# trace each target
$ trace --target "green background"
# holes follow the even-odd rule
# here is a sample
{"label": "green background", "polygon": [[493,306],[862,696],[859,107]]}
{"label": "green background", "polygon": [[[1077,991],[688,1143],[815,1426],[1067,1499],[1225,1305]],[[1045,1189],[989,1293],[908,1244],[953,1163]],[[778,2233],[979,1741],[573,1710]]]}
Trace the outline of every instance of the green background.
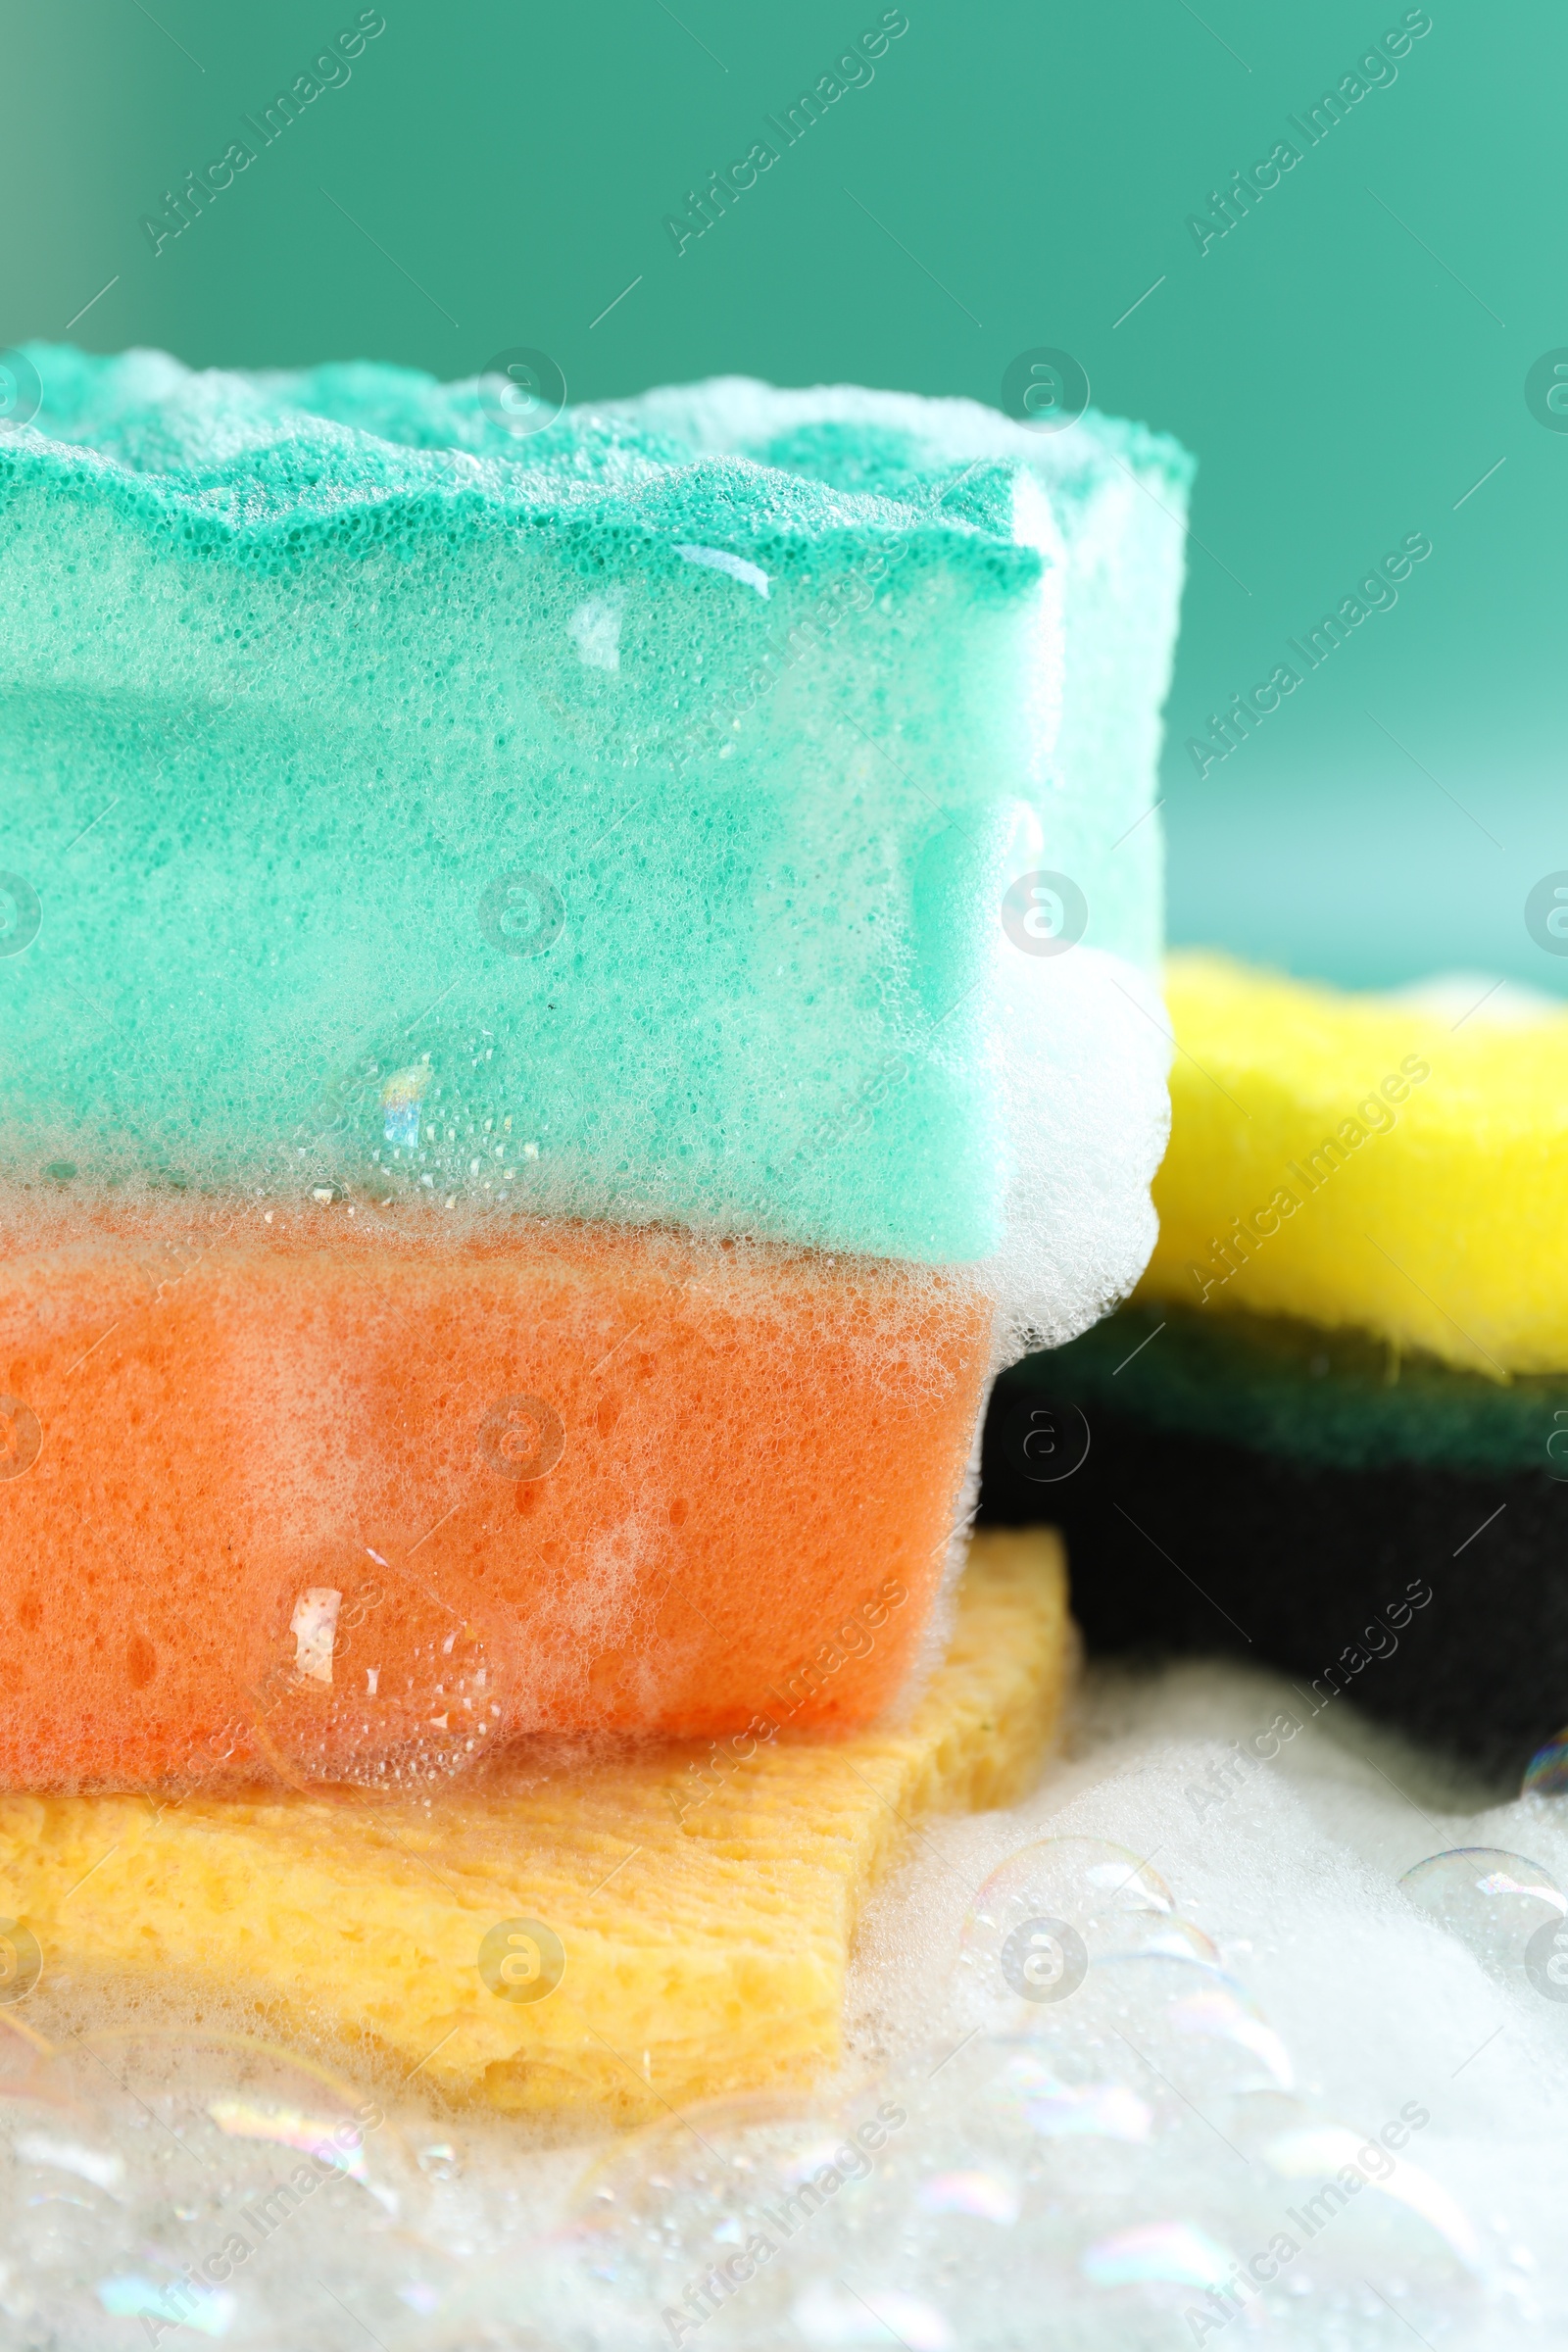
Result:
{"label": "green background", "polygon": [[[194,364],[277,365],[367,355],[461,377],[514,344],[552,353],[578,400],[728,369],[793,384],[843,379],[997,401],[1007,361],[1030,345],[1063,346],[1088,368],[1097,405],[1172,429],[1200,458],[1190,573],[1165,768],[1173,934],[1348,982],[1381,983],[1461,965],[1568,990],[1568,963],[1534,945],[1522,919],[1530,885],[1568,860],[1563,747],[1568,438],[1537,423],[1523,398],[1531,362],[1568,339],[1561,152],[1568,24],[1559,0],[1432,0],[1433,30],[1231,234],[1200,256],[1184,223],[1237,166],[1249,166],[1404,12],[1359,0],[1291,10],[1266,0],[1140,0],[1116,9],[908,0],[909,29],[712,231],[677,256],[661,223],[882,14],[872,0],[798,0],[786,13],[733,0],[607,0],[591,8],[385,0],[386,31],[185,233],[155,257],[138,224],[189,169],[211,161],[359,10],[309,0],[222,8],[188,0],[58,0],[4,10],[7,208],[0,343],[66,333],[97,350],[154,343]],[[1200,782],[1182,745],[1410,530],[1431,536],[1433,557],[1241,751]]]}

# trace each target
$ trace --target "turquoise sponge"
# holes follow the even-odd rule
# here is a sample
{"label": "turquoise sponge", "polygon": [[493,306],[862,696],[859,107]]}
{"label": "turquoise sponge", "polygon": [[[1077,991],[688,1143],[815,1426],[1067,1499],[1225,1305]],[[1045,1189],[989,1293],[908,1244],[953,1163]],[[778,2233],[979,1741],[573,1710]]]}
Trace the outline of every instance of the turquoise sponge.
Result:
{"label": "turquoise sponge", "polygon": [[1064,575],[1064,653],[1060,724],[1043,814],[1054,862],[1072,873],[1091,903],[1096,943],[1148,966],[1162,949],[1162,839],[1157,822],[1148,822],[1160,745],[1160,713],[1171,673],[1192,460],[1169,437],[1090,412],[1070,430],[1041,434],[974,402],[836,386],[787,391],[740,377],[650,392],[617,412],[705,450],[735,453],[836,488],[906,500],[954,466],[983,474],[1000,463],[1026,468],[1046,494],[1061,535]]}
{"label": "turquoise sponge", "polygon": [[[1023,867],[1089,876],[1087,952],[1144,962],[1157,932],[1157,881],[1110,845],[1147,797],[1180,558],[1174,519],[1153,564],[1139,534],[1166,508],[1084,435],[1084,465],[1133,522],[1099,528],[1101,571],[1119,546],[1150,644],[1122,786],[1102,790],[1090,759],[1064,776],[1053,749],[1085,723],[1062,679],[1068,651],[1111,621],[1079,593],[1084,485],[999,417],[989,452],[952,441],[933,403],[925,442],[878,473],[714,449],[656,414],[571,412],[520,440],[469,385],[366,365],[272,375],[194,374],[156,353],[106,361],[38,346],[41,409],[0,444],[0,736],[9,787],[0,831],[1,1172],[13,1178],[429,1192],[455,1204],[674,1223],[930,1260],[976,1260],[1004,1248],[1016,1185],[1049,1106],[1009,1069],[1001,902]],[[1151,1165],[1161,1113],[1151,1082],[1127,1110]]]}

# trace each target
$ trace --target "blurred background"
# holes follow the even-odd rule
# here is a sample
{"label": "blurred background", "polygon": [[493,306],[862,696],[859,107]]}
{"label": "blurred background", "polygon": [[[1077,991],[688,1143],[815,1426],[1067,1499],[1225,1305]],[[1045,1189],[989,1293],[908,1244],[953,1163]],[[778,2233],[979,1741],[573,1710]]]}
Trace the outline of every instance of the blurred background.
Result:
{"label": "blurred background", "polygon": [[[1173,431],[1199,458],[1185,614],[1164,760],[1172,935],[1349,984],[1381,985],[1459,966],[1568,993],[1568,953],[1549,953],[1525,923],[1532,885],[1568,864],[1567,689],[1568,391],[1548,397],[1568,342],[1559,159],[1568,16],[1546,0],[1434,0],[1430,12],[1362,0],[1202,0],[1067,9],[1043,0],[795,1],[787,12],[719,0],[618,0],[551,9],[511,0],[272,0],[265,11],[210,0],[5,0],[4,133],[11,198],[0,282],[0,343],[69,337],[98,351],[151,343],[200,367],[375,357],[463,377],[511,345],[548,351],[579,401],[725,370],[795,384],[846,380],[1000,402],[1007,363],[1032,346],[1066,349],[1089,374],[1095,405]],[[1402,538],[1421,532],[1433,552],[1251,737],[1200,778],[1186,742],[1271,670]],[[748,150],[863,31],[902,23],[870,79],[847,89],[710,232],[678,249],[663,221]],[[168,199],[239,140],[257,157],[175,234]],[[1230,221],[1213,201],[1288,140],[1301,159]],[[311,70],[325,41],[359,25],[368,35],[347,77],[320,87]],[[316,92],[267,144],[263,110],[305,75]],[[1310,109],[1337,90],[1344,116],[1311,143]],[[1371,45],[1411,30],[1403,58],[1362,70]]]}

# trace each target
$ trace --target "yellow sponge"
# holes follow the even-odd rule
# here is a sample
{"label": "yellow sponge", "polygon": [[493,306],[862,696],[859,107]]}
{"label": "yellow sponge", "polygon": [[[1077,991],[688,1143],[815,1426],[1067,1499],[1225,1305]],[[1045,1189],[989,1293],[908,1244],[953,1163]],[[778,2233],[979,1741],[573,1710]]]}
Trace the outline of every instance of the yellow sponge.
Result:
{"label": "yellow sponge", "polygon": [[318,2055],[418,2077],[455,2098],[503,2109],[629,2123],[705,2094],[809,2079],[836,2059],[849,1948],[867,1892],[922,1813],[1010,1802],[1040,1763],[1058,1720],[1074,1650],[1061,1550],[1054,1534],[1034,1531],[974,1539],[949,1653],[906,1725],[830,1743],[794,1738],[764,1717],[733,1740],[541,1772],[514,1761],[478,1790],[452,1789],[433,1810],[414,1801],[334,1801],[320,1791],[257,1800],[214,1797],[160,1807],[148,1796],[0,1797],[0,1909],[42,1947],[43,1976],[24,2012],[47,2032],[90,2007],[175,2023],[199,2015],[309,2043]]}
{"label": "yellow sponge", "polygon": [[1568,1368],[1568,1007],[1523,1026],[1499,1025],[1485,1004],[1438,1010],[1300,984],[1205,956],[1172,957],[1165,982],[1175,1040],[1171,1145],[1153,1189],[1161,1232],[1141,1295],[1212,1307],[1285,1313],[1329,1326],[1349,1324],[1490,1376]]}

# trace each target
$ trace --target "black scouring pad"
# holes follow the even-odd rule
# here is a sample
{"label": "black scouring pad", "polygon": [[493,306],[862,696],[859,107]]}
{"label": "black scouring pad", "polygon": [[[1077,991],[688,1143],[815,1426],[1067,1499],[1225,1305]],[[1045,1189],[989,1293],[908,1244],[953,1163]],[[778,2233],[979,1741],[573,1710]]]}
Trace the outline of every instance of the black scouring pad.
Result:
{"label": "black scouring pad", "polygon": [[1516,1773],[1568,1720],[1568,1374],[1496,1382],[1394,1352],[1362,1335],[1263,1318],[1144,1305],[1126,1309],[1068,1347],[1029,1358],[999,1382],[985,1435],[980,1519],[999,1524],[1057,1523],[1067,1537],[1075,1611],[1092,1651],[1226,1651],[1284,1671],[1315,1710],[1348,1697],[1374,1714],[1500,1772]]}

